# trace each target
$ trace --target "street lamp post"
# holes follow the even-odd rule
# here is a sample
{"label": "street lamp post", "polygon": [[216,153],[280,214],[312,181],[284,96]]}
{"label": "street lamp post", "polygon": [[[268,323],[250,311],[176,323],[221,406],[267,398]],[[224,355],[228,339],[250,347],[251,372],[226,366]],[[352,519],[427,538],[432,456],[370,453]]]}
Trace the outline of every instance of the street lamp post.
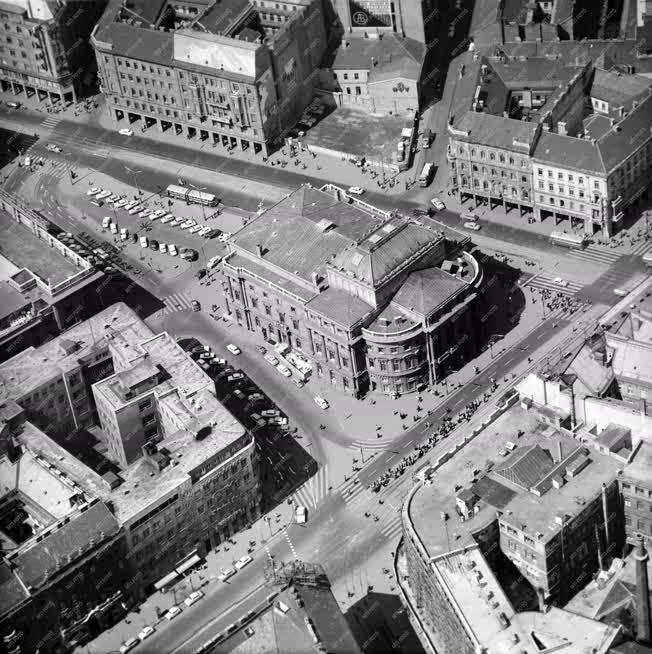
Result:
{"label": "street lamp post", "polygon": [[138,183],[137,174],[141,173],[143,171],[139,170],[134,170],[127,166],[124,168],[134,176],[134,180],[137,187],[139,197],[142,196],[142,192],[140,188]]}

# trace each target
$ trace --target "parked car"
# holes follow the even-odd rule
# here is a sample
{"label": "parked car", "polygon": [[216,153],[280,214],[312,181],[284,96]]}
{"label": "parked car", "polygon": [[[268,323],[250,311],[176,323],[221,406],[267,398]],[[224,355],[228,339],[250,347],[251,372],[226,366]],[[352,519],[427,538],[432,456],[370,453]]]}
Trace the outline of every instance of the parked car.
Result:
{"label": "parked car", "polygon": [[328,401],[323,398],[319,396],[315,396],[314,399],[315,403],[322,409],[328,409],[330,405],[329,405]]}
{"label": "parked car", "polygon": [[125,654],[132,650],[140,643],[140,639],[138,637],[134,637],[129,639],[118,649],[121,654]]}
{"label": "parked car", "polygon": [[102,227],[105,229],[109,228],[112,222],[112,220],[110,216],[104,216],[102,220]]}
{"label": "parked car", "polygon": [[241,372],[236,371],[231,374],[227,376],[227,382],[230,382],[239,381],[245,378],[245,375]]}
{"label": "parked car", "polygon": [[271,354],[267,354],[263,357],[267,362],[276,367],[279,363],[278,359]]}
{"label": "parked car", "polygon": [[91,199],[90,202],[93,205],[98,207],[102,207],[104,203],[103,200],[93,199]]}
{"label": "parked car", "polygon": [[252,562],[253,560],[251,556],[246,555],[242,557],[237,561],[236,560],[235,566],[238,570],[242,569]]}
{"label": "parked car", "polygon": [[234,355],[239,355],[241,352],[240,348],[235,345],[230,343],[226,347],[227,350]]}
{"label": "parked car", "polygon": [[181,614],[182,611],[180,607],[176,606],[172,606],[167,612],[164,616],[165,619],[170,620],[174,619],[176,617]]}
{"label": "parked car", "polygon": [[218,265],[221,261],[223,257],[219,256],[214,256],[209,259],[207,263],[207,267],[208,269],[212,269]]}
{"label": "parked car", "polygon": [[145,236],[141,236],[140,239],[140,244],[141,248],[147,248],[149,245],[148,238]]}
{"label": "parked car", "polygon": [[161,223],[164,224],[170,223],[170,222],[174,220],[175,217],[171,214],[167,214],[161,218]]}
{"label": "parked car", "polygon": [[478,223],[470,221],[463,223],[464,228],[470,229],[474,231],[477,231],[481,229],[481,227]]}
{"label": "parked car", "polygon": [[173,244],[169,244],[168,247],[168,254],[172,256],[177,256],[178,252],[176,246]]}
{"label": "parked car", "polygon": [[165,243],[161,242],[159,245],[159,252],[164,254],[167,253],[167,246]]}
{"label": "parked car", "polygon": [[218,576],[218,580],[224,582],[236,574],[236,570],[235,570],[231,568],[225,568]]}
{"label": "parked car", "polygon": [[475,222],[479,220],[479,217],[472,211],[467,209],[461,214],[461,218],[467,221],[471,221]]}
{"label": "parked car", "polygon": [[304,382],[300,379],[296,377],[294,377],[293,376],[292,381],[298,388],[302,388],[304,386]]}
{"label": "parked car", "polygon": [[127,240],[129,236],[129,232],[128,229],[123,227],[123,228],[120,229],[120,239],[124,241],[126,241]]}
{"label": "parked car", "polygon": [[191,305],[192,310],[193,312],[197,312],[201,311],[201,306],[200,302],[196,300],[192,300]]}
{"label": "parked car", "polygon": [[91,187],[86,193],[87,196],[95,196],[99,193],[102,192],[102,189],[98,187]]}
{"label": "parked car", "polygon": [[131,215],[135,215],[141,213],[143,209],[141,205],[138,203],[132,207],[127,212]]}
{"label": "parked car", "polygon": [[184,600],[184,604],[189,607],[204,597],[204,593],[201,591],[194,591]]}
{"label": "parked car", "polygon": [[357,195],[361,195],[365,192],[363,188],[355,186],[353,186],[348,188],[348,192],[351,194]]}
{"label": "parked car", "polygon": [[263,346],[259,345],[256,345],[256,350],[260,353],[264,355],[267,353],[267,349]]}
{"label": "parked car", "polygon": [[277,368],[278,372],[282,374],[283,376],[287,377],[291,377],[291,371],[284,365],[278,365]]}
{"label": "parked car", "polygon": [[189,230],[190,233],[194,234],[200,231],[203,228],[199,225],[193,225],[195,226],[191,226]]}
{"label": "parked car", "polygon": [[307,522],[307,508],[304,506],[297,506],[295,510],[295,518],[297,523],[301,524]]}
{"label": "parked car", "polygon": [[159,243],[157,240],[153,239],[152,238],[149,242],[149,247],[151,250],[158,251],[159,247]]}
{"label": "parked car", "polygon": [[133,136],[134,133],[132,129],[128,128],[122,128],[119,130],[119,134],[126,136]]}
{"label": "parked car", "polygon": [[431,203],[434,208],[438,211],[444,210],[445,208],[445,204],[440,198],[436,197],[431,199]]}
{"label": "parked car", "polygon": [[145,640],[155,633],[155,628],[151,626],[145,626],[138,635],[141,641]]}

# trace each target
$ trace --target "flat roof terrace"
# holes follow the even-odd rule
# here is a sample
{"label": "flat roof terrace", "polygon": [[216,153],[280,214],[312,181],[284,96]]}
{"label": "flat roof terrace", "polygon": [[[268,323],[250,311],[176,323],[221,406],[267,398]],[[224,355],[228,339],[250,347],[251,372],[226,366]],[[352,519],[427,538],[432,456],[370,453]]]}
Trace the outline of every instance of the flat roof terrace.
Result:
{"label": "flat roof terrace", "polygon": [[15,221],[5,213],[0,211],[0,231],[2,238],[0,245],[0,253],[20,268],[26,267],[45,281],[49,281],[53,285],[63,282],[81,270],[74,262],[61,255],[58,251],[36,236],[29,229]]}
{"label": "flat roof terrace", "polygon": [[[597,452],[576,440],[566,436],[542,421],[534,410],[528,411],[517,404],[506,412],[434,473],[432,485],[423,485],[414,492],[408,508],[408,512],[413,525],[429,555],[435,557],[475,543],[473,534],[496,519],[496,511],[503,511],[502,520],[507,519],[507,508],[512,512],[509,518],[520,526],[525,523],[530,533],[541,532],[548,538],[556,526],[555,517],[559,512],[573,515],[582,510],[577,498],[588,499],[600,491],[601,484],[615,478],[622,465],[616,460]],[[587,447],[589,462],[586,467],[571,478],[560,488],[550,488],[539,497],[514,483],[514,479],[531,477],[533,487],[545,473],[535,465],[549,458],[556,467],[560,445],[564,461],[578,447]],[[477,505],[481,509],[463,522],[457,513],[456,494],[463,489],[470,489],[481,498]],[[531,446],[539,446],[543,451],[538,457],[524,456],[521,461],[511,459],[518,452],[526,452]],[[507,458],[502,454],[508,441],[515,445],[514,454]],[[498,469],[510,461],[514,463],[505,474],[498,474]],[[449,517],[445,523],[440,517],[443,511]],[[558,474],[564,476],[566,468],[565,464]],[[485,475],[481,472],[490,467],[492,471]],[[519,438],[519,429],[524,433]]]}

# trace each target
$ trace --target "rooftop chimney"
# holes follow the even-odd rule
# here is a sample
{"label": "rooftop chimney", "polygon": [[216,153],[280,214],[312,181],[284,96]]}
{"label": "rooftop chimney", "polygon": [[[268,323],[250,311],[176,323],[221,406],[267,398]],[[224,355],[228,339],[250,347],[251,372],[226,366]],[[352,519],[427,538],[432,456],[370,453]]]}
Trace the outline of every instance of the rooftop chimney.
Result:
{"label": "rooftop chimney", "polygon": [[652,630],[650,614],[650,604],[648,588],[648,583],[647,562],[649,557],[644,544],[643,536],[638,533],[636,549],[634,555],[636,562],[636,578],[637,582],[636,593],[637,621],[637,641],[643,643],[649,643],[652,639]]}
{"label": "rooftop chimney", "polygon": [[563,452],[562,443],[560,440],[558,443],[558,460],[560,463],[563,459]]}
{"label": "rooftop chimney", "polygon": [[263,256],[263,249],[262,245],[258,244],[256,244],[256,253],[258,257],[262,258]]}

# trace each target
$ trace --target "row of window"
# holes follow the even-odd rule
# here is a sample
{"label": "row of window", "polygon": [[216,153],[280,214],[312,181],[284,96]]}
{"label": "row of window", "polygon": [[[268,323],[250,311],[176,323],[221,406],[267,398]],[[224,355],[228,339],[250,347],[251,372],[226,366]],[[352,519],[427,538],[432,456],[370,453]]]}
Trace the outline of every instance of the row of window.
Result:
{"label": "row of window", "polygon": [[[507,157],[501,153],[495,154],[497,153],[491,151],[487,154],[484,150],[479,150],[479,159],[487,159],[491,161],[498,161],[501,163],[506,163],[512,166],[518,165],[523,168],[527,168],[527,159],[518,159],[518,160],[511,156]],[[475,148],[471,148],[470,153],[473,158],[478,156],[478,152]],[[458,146],[458,154],[463,155],[465,150],[464,146]]]}
{"label": "row of window", "polygon": [[624,482],[622,484],[622,490],[629,493],[633,493],[637,495],[646,496],[652,498],[652,489],[649,489],[637,486],[637,485]]}
{"label": "row of window", "polygon": [[625,507],[632,508],[636,508],[636,510],[647,510],[652,513],[652,503],[649,502],[635,501],[629,499],[625,499],[624,502]]}
{"label": "row of window", "polygon": [[[557,173],[557,179],[562,182],[565,178],[569,183],[575,183],[575,178],[574,174],[570,173],[566,173],[559,171]],[[584,177],[580,175],[577,178],[577,185],[584,186]],[[599,180],[593,180],[593,186],[596,190],[600,188]],[[544,168],[538,168],[537,171],[538,176],[544,176]],[[552,170],[547,170],[547,178],[553,178],[554,175]]]}
{"label": "row of window", "polygon": [[382,372],[392,371],[393,372],[399,372],[403,370],[409,370],[419,366],[420,362],[418,357],[415,355],[411,355],[401,359],[381,359],[367,358],[367,364],[369,369],[373,370],[377,369]]}
{"label": "row of window", "polygon": [[539,204],[548,204],[554,206],[558,206],[561,208],[567,208],[572,210],[576,210],[581,213],[585,212],[585,205],[581,203],[576,204],[575,202],[571,201],[568,202],[568,207],[566,205],[566,201],[562,199],[557,200],[553,197],[549,197],[547,203],[544,195],[539,195]]}
{"label": "row of window", "polygon": [[[337,387],[338,383],[338,377],[332,369],[329,369],[329,380],[332,386]],[[350,388],[350,383],[347,377],[341,377],[342,388],[346,391]],[[316,372],[319,377],[323,377],[324,373],[323,366],[318,361],[316,364]]]}
{"label": "row of window", "polygon": [[638,520],[634,521],[631,516],[625,516],[625,522],[626,526],[633,527],[635,525],[638,532],[645,533],[647,529],[647,533],[652,534],[652,522],[647,522],[643,520]]}

